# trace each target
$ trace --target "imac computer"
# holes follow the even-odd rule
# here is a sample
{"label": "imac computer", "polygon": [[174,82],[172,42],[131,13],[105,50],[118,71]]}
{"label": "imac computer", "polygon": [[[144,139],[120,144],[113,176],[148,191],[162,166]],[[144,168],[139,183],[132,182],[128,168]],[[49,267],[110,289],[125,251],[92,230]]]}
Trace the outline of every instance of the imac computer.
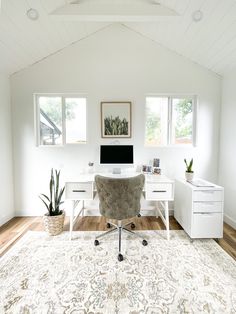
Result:
{"label": "imac computer", "polygon": [[108,165],[113,166],[113,171],[111,171],[115,174],[120,174],[121,172],[121,166],[126,166],[133,165],[134,160],[133,151],[133,145],[101,145],[100,148],[100,164],[103,165]]}

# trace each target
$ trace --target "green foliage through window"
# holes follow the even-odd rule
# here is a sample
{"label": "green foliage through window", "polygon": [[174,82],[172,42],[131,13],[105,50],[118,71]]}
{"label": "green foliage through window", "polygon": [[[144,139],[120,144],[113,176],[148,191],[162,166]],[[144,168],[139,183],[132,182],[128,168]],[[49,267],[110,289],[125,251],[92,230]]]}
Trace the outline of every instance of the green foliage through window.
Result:
{"label": "green foliage through window", "polygon": [[147,145],[156,145],[181,144],[193,144],[193,136],[194,106],[194,102],[193,98],[188,98],[168,97],[151,97],[146,97],[146,134],[145,141]]}

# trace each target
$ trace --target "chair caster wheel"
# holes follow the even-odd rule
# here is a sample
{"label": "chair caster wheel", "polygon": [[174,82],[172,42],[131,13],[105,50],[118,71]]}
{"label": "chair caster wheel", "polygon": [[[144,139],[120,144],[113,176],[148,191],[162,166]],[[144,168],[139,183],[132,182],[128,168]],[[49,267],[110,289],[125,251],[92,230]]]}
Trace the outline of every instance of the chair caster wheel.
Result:
{"label": "chair caster wheel", "polygon": [[119,262],[123,261],[123,255],[119,253],[118,256],[118,260]]}
{"label": "chair caster wheel", "polygon": [[94,243],[95,246],[98,246],[99,245],[99,241],[97,240],[95,240]]}
{"label": "chair caster wheel", "polygon": [[133,222],[131,225],[131,229],[135,229],[135,224]]}
{"label": "chair caster wheel", "polygon": [[141,217],[141,214],[138,214],[138,217]]}
{"label": "chair caster wheel", "polygon": [[111,228],[111,224],[109,223],[107,223],[106,226],[108,229]]}
{"label": "chair caster wheel", "polygon": [[149,243],[145,240],[142,241],[143,246],[147,246],[148,244]]}

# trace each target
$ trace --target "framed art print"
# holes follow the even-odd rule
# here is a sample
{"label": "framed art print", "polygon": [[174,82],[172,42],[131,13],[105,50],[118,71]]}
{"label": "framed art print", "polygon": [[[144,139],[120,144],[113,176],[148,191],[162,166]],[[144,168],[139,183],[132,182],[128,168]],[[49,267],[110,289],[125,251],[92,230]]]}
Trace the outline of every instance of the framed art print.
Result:
{"label": "framed art print", "polygon": [[101,102],[101,124],[102,138],[131,138],[131,102]]}

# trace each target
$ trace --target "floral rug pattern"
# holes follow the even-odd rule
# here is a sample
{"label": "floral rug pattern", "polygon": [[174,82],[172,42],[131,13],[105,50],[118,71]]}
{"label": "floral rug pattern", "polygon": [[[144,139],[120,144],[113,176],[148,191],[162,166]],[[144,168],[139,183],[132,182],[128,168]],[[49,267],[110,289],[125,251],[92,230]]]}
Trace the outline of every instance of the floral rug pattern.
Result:
{"label": "floral rug pattern", "polygon": [[0,313],[13,314],[114,314],[147,314],[208,313],[231,314],[236,313],[236,262],[222,250],[220,246],[212,240],[196,240],[192,243],[183,231],[171,231],[171,238],[168,242],[165,237],[165,231],[144,231],[140,232],[148,241],[148,246],[142,246],[141,241],[129,235],[123,234],[122,249],[124,256],[124,261],[118,262],[117,258],[118,242],[117,235],[110,236],[102,240],[99,246],[94,247],[94,236],[100,232],[74,232],[74,239],[69,242],[67,232],[55,237],[51,237],[42,232],[29,232],[19,241],[0,260]]}

